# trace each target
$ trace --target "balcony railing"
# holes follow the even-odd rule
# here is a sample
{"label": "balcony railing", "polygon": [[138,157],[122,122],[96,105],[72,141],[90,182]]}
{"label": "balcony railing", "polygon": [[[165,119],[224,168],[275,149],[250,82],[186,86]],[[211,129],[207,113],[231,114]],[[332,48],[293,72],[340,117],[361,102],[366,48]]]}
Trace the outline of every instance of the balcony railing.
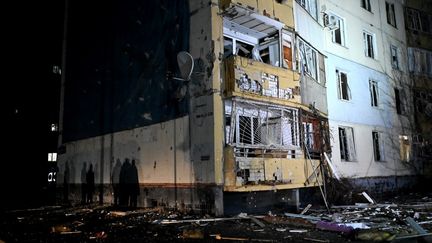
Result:
{"label": "balcony railing", "polygon": [[274,66],[258,61],[239,56],[232,56],[224,60],[224,93],[226,97],[236,96],[240,96],[260,101],[272,100],[278,103],[283,103],[286,101],[297,103],[301,103],[300,93],[299,75],[296,73],[290,70]]}

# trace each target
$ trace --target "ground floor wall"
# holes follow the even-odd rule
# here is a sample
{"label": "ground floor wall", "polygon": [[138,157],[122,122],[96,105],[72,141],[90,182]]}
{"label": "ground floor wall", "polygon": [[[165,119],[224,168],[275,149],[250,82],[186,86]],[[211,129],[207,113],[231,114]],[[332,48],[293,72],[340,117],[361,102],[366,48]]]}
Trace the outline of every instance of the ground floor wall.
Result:
{"label": "ground floor wall", "polygon": [[[216,208],[222,206],[218,204],[223,195],[222,188],[214,185],[149,185],[141,184],[139,187],[139,194],[137,198],[137,207],[143,207],[150,208],[159,207],[167,209],[174,209],[213,214],[216,212]],[[84,204],[89,204],[89,202],[83,202],[83,193],[85,190],[82,184],[61,184],[57,186],[56,195],[57,203],[66,203],[75,205]],[[92,203],[100,203],[101,195],[103,199],[102,202],[105,204],[109,204],[114,205],[114,190],[113,185],[109,184],[97,184],[91,198]],[[119,205],[122,206],[129,206],[127,205]]]}
{"label": "ground floor wall", "polygon": [[362,190],[370,192],[372,194],[379,195],[385,193],[390,193],[413,189],[418,186],[419,178],[415,176],[389,176],[387,177],[377,177],[357,178],[349,180],[354,187],[359,191],[363,191]]}
{"label": "ground floor wall", "polygon": [[[375,126],[329,120],[330,127],[332,152],[331,161],[340,177],[351,178],[386,177],[390,176],[404,176],[416,174],[415,162],[402,160],[400,136],[405,135],[393,127]],[[376,148],[380,153],[379,160],[376,155]],[[378,140],[378,146],[375,146],[375,142],[374,138]],[[378,134],[375,138],[374,132]]]}

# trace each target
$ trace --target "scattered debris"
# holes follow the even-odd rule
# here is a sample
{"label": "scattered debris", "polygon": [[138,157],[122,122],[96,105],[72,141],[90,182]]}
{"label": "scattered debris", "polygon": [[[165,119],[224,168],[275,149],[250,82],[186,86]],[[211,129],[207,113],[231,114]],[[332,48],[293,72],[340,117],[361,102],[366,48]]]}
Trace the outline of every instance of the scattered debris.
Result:
{"label": "scattered debris", "polygon": [[354,228],[350,226],[346,226],[346,225],[329,222],[321,221],[320,221],[316,224],[316,228],[319,229],[331,231],[343,233],[349,234],[353,232]]}
{"label": "scattered debris", "polygon": [[312,204],[308,204],[302,211],[300,214],[303,215],[304,214],[311,208]]}
{"label": "scattered debris", "polygon": [[382,231],[371,230],[367,230],[358,232],[355,238],[357,239],[367,241],[375,241],[379,242],[384,241],[393,241],[391,240],[395,239],[395,235],[392,234],[388,232]]}
{"label": "scattered debris", "polygon": [[371,204],[375,204],[375,202],[367,193],[363,191],[362,194]]}
{"label": "scattered debris", "polygon": [[182,238],[187,239],[203,239],[204,237],[203,232],[201,230],[193,229],[185,229],[182,234]]}
{"label": "scattered debris", "polygon": [[331,241],[327,240],[316,239],[310,238],[302,238],[305,240],[315,242],[319,242],[328,243]]}

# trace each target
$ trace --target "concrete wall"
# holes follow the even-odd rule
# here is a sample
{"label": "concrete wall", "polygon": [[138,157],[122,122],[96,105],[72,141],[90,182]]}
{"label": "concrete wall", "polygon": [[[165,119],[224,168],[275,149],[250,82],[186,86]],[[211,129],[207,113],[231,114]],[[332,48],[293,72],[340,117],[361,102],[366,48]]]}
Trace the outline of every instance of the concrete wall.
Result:
{"label": "concrete wall", "polygon": [[[409,98],[409,90],[404,89],[410,86],[407,76],[407,59],[405,29],[402,1],[386,1],[395,5],[396,28],[387,23],[385,1],[371,1],[371,12],[367,11],[360,6],[360,1],[348,1],[336,0],[334,1],[323,1],[326,7],[326,12],[335,14],[344,20],[345,44],[341,45],[333,42],[331,31],[325,28],[325,48],[327,57],[327,94],[332,150],[332,160],[343,176],[357,178],[368,177],[409,175],[414,172],[409,169],[409,165],[403,163],[400,158],[399,135],[410,135],[412,131],[412,117],[397,115],[393,88],[401,88]],[[341,161],[339,136],[338,131],[339,126],[351,127],[354,131],[354,139],[357,159],[349,163]],[[381,162],[375,161],[372,143],[372,131],[382,132],[383,136],[385,159]],[[347,74],[351,95],[351,99],[347,101],[338,98],[338,82],[336,69]],[[364,53],[363,30],[372,33],[374,37],[375,58],[369,58]],[[372,107],[369,86],[370,79],[378,82],[379,98],[378,107]],[[391,65],[390,44],[398,47],[399,70],[395,70]]]}

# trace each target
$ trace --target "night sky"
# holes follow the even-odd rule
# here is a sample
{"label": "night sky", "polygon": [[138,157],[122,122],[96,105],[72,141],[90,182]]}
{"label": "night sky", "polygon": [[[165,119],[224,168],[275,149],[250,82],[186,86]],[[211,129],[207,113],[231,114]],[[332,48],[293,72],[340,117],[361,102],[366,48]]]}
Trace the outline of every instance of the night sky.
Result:
{"label": "night sky", "polygon": [[0,171],[1,185],[0,207],[13,207],[36,206],[45,202],[47,177],[47,148],[53,145],[47,132],[51,121],[58,121],[58,93],[60,77],[52,73],[52,65],[60,65],[62,44],[64,5],[63,1],[49,0],[40,2],[32,2],[14,1],[3,7],[3,11],[8,13],[3,18],[4,31],[2,35],[3,47],[5,55],[3,61],[2,96],[6,121],[3,125],[6,136],[2,143],[6,146],[3,151],[5,158],[1,163]]}

